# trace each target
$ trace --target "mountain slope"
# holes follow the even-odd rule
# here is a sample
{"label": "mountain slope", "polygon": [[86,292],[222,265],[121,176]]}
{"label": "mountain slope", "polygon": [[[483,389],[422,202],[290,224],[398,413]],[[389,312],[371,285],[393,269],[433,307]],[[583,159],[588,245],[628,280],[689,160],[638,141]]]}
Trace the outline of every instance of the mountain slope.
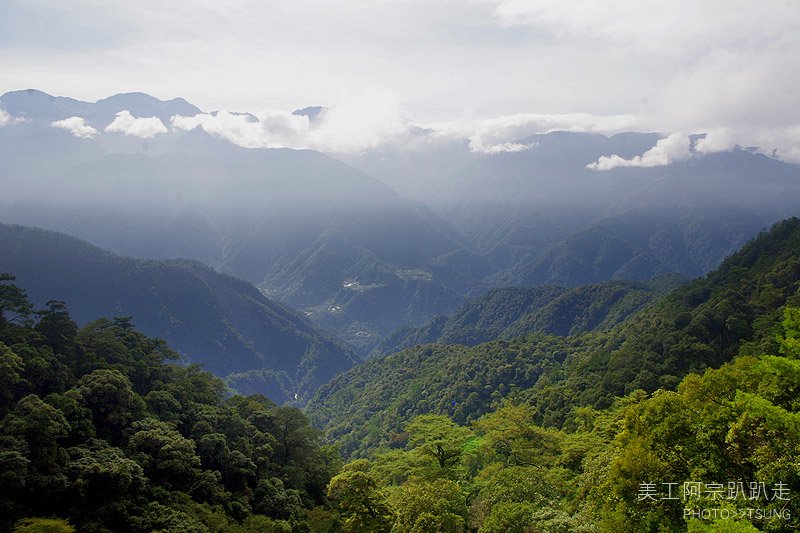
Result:
{"label": "mountain slope", "polygon": [[304,396],[336,374],[354,365],[358,361],[350,349],[314,328],[304,317],[266,298],[252,284],[218,273],[195,261],[144,261],[118,256],[66,235],[28,227],[0,224],[0,271],[14,274],[36,304],[43,306],[48,298],[65,301],[74,319],[83,324],[102,316],[132,316],[137,327],[147,334],[165,339],[175,349],[220,376],[257,370],[272,372],[273,379],[252,384],[243,376],[237,376],[234,386],[240,383],[280,401],[294,399],[294,395]]}
{"label": "mountain slope", "polygon": [[546,333],[558,335],[568,335],[612,328],[681,283],[682,277],[671,275],[660,277],[648,282],[613,281],[573,288],[554,286],[496,288],[481,296],[468,301],[449,316],[438,315],[419,328],[402,328],[385,339],[377,350],[385,355],[420,344],[460,344],[471,346],[501,338],[508,339],[532,333]]}
{"label": "mountain slope", "polygon": [[126,153],[116,152],[72,166],[39,191],[18,202],[2,214],[2,221],[63,231],[120,254],[135,257],[165,259],[187,256],[258,285],[267,294],[304,311],[314,320],[350,340],[368,345],[383,335],[405,324],[420,324],[434,314],[451,311],[490,270],[487,262],[460,234],[421,203],[406,199],[384,184],[329,156],[308,150],[242,148],[198,130],[182,133],[163,149]]}
{"label": "mountain slope", "polygon": [[114,119],[117,112],[127,109],[134,117],[157,117],[167,125],[172,115],[196,115],[201,110],[180,97],[164,101],[147,94],[139,92],[117,94],[93,103],[82,101],[67,97],[55,96],[33,89],[7,92],[0,97],[0,105],[11,115],[25,118],[32,123],[49,124],[50,122],[76,116],[86,119],[87,123],[98,129],[102,129]]}
{"label": "mountain slope", "polygon": [[775,339],[783,305],[800,305],[800,220],[794,218],[775,225],[770,232],[760,235],[707,276],[684,285],[611,330],[563,337],[537,334],[473,346],[424,345],[385,357],[375,358],[339,376],[320,389],[308,407],[314,422],[327,430],[330,439],[340,443],[345,454],[360,454],[389,443],[391,432],[401,432],[405,422],[417,414],[440,413],[451,415],[458,422],[474,420],[508,396],[535,406],[539,422],[560,426],[576,406],[606,407],[617,397],[639,388],[652,391],[660,387],[673,388],[684,374],[721,364],[740,352],[777,350]]}
{"label": "mountain slope", "polygon": [[650,168],[618,168],[606,171],[592,171],[585,167],[603,155],[616,154],[626,158],[645,152],[661,137],[657,134],[628,133],[609,137],[593,134],[555,132],[518,141],[532,147],[526,151],[485,156],[454,172],[431,195],[430,205],[491,260],[498,271],[487,282],[492,285],[560,284],[580,285],[614,279],[647,279],[659,273],[674,272],[693,277],[706,273],[767,225],[800,213],[800,167],[742,149],[710,154],[693,153],[688,159]]}

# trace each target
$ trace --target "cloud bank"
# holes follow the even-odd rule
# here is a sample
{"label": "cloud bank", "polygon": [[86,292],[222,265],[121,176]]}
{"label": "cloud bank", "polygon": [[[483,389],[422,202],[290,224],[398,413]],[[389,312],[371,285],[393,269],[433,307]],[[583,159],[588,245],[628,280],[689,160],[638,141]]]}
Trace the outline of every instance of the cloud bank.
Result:
{"label": "cloud bank", "polygon": [[140,118],[136,118],[127,110],[122,110],[116,114],[115,118],[105,129],[106,132],[113,133],[121,133],[127,136],[133,136],[145,139],[151,138],[160,133],[166,133],[168,130],[158,117]]}
{"label": "cloud bank", "polygon": [[4,126],[9,124],[12,123],[12,119],[11,115],[4,110],[5,109],[0,108],[0,126]]}
{"label": "cloud bank", "polygon": [[0,127],[25,122],[25,118],[21,117],[15,117],[11,115],[6,111],[0,107]]}
{"label": "cloud bank", "polygon": [[595,162],[588,164],[587,168],[591,170],[604,171],[622,167],[640,167],[645,168],[668,165],[676,161],[681,161],[692,157],[690,137],[683,133],[674,133],[658,141],[655,146],[642,154],[629,159],[625,159],[615,154],[608,156],[602,156]]}
{"label": "cloud bank", "polygon": [[561,114],[518,114],[486,119],[462,119],[440,122],[415,122],[404,117],[396,96],[389,92],[373,90],[349,97],[328,108],[312,122],[305,116],[286,111],[268,109],[255,114],[232,113],[227,111],[186,116],[175,115],[170,119],[173,129],[186,131],[199,127],[211,134],[243,147],[254,148],[279,148],[312,149],[335,153],[356,153],[389,144],[412,149],[446,140],[467,139],[470,150],[477,153],[490,154],[525,151],[536,147],[537,143],[529,138],[534,135],[558,131],[586,132],[612,134],[635,129],[644,124],[644,118],[628,115],[595,116],[587,113]]}
{"label": "cloud bank", "polygon": [[558,131],[583,132],[611,134],[634,130],[643,124],[643,119],[630,115],[596,116],[585,113],[574,113],[570,114],[518,114],[464,123],[460,126],[448,124],[443,125],[444,132],[450,130],[469,139],[470,150],[474,152],[492,154],[525,150],[536,147],[536,142],[523,141],[530,136]]}
{"label": "cloud bank", "polygon": [[91,138],[98,135],[98,131],[87,123],[85,119],[81,117],[74,116],[61,120],[52,122],[51,126],[69,131],[74,136],[80,138]]}
{"label": "cloud bank", "polygon": [[178,130],[189,130],[199,127],[211,134],[225,139],[240,146],[251,148],[280,148],[311,149],[339,153],[356,153],[390,142],[395,142],[419,135],[419,128],[414,124],[402,118],[396,98],[390,93],[378,91],[367,91],[355,97],[346,98],[340,103],[329,108],[312,122],[307,116],[297,115],[287,111],[268,109],[252,115],[224,111],[187,116],[176,115],[171,118],[171,126]]}
{"label": "cloud bank", "polygon": [[[637,117],[626,130],[708,133],[696,153],[738,146],[757,147],[761,153],[787,161],[800,160],[800,76],[800,0],[757,2],[750,0],[675,0],[669,3],[637,0],[481,0],[433,2],[423,0],[254,2],[250,0],[192,1],[118,3],[98,11],[94,2],[6,2],[7,18],[27,30],[10,34],[0,51],[3,74],[0,91],[27,86],[59,87],[60,91],[86,100],[140,86],[150,92],[181,95],[207,109],[293,108],[326,103],[333,112],[322,124],[305,125],[280,112],[257,112],[255,121],[229,117],[203,118],[204,127],[245,146],[286,146],[357,152],[386,142],[429,143],[456,133],[469,140],[472,151],[490,154],[536,148],[526,137],[553,129],[606,132],[592,123],[600,117]],[[368,106],[354,98],[341,98],[370,87],[389,88],[397,95],[392,101],[376,90],[371,97],[385,106]]]}

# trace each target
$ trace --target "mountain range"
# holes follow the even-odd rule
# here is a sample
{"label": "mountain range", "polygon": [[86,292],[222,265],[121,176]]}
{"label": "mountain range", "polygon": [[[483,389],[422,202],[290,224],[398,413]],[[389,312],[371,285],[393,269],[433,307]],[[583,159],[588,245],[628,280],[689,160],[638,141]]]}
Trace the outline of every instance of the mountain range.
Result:
{"label": "mountain range", "polygon": [[663,275],[646,282],[612,281],[577,287],[552,286],[512,287],[493,289],[478,297],[467,301],[450,315],[436,315],[423,326],[403,328],[386,337],[376,349],[377,354],[388,354],[423,344],[459,344],[471,346],[497,339],[509,339],[537,332],[565,336],[611,328],[659,299],[662,295],[686,280],[678,275]]}
{"label": "mountain range", "polygon": [[[338,444],[346,455],[365,456],[380,447],[391,448],[394,440],[402,442],[403,427],[416,415],[445,414],[460,424],[475,420],[506,402],[531,405],[540,424],[562,428],[581,408],[608,409],[616,398],[641,390],[673,389],[685,374],[717,367],[737,356],[777,350],[775,342],[781,331],[780,320],[786,306],[797,307],[800,303],[800,219],[794,218],[776,224],[769,232],[762,233],[704,277],[685,283],[611,328],[565,335],[538,333],[494,340],[470,347],[460,344],[421,344],[390,355],[376,357],[340,375],[320,389],[306,408],[315,423],[327,430],[329,439]],[[588,312],[583,303],[577,302],[576,312]]]}
{"label": "mountain range", "polygon": [[[467,301],[492,289],[513,286],[579,286],[614,280],[644,281],[669,272],[692,278],[705,274],[765,227],[800,210],[800,168],[743,148],[712,154],[699,153],[665,166],[590,170],[587,165],[609,153],[628,158],[645,152],[663,136],[655,132],[610,135],[555,131],[518,140],[527,150],[490,154],[472,152],[466,139],[415,144],[413,148],[387,144],[348,154],[278,148],[243,148],[198,127],[188,132],[168,128],[171,115],[194,115],[201,110],[180,98],[164,101],[142,93],[120,94],[92,103],[26,90],[0,95],[0,106],[19,120],[0,129],[0,170],[7,193],[0,201],[0,221],[66,232],[117,254],[143,259],[192,259],[253,284],[265,295],[301,311],[307,318],[368,354],[396,329],[422,326],[435,315],[451,313]],[[138,118],[154,117],[165,125],[163,132],[146,139],[103,130],[105,125],[123,110]],[[79,116],[97,133],[82,139],[50,123]],[[325,120],[325,108],[311,107],[295,112],[317,122]]]}
{"label": "mountain range", "polygon": [[102,317],[131,317],[139,330],[165,340],[189,362],[199,364],[221,377],[227,377],[229,386],[249,393],[257,392],[281,402],[302,399],[335,375],[358,363],[359,359],[350,348],[330,335],[319,330],[303,315],[267,298],[249,283],[215,271],[194,260],[140,260],[118,256],[68,235],[22,226],[0,224],[0,272],[11,273],[36,305],[42,309],[50,299],[63,301],[74,319],[81,325]]}

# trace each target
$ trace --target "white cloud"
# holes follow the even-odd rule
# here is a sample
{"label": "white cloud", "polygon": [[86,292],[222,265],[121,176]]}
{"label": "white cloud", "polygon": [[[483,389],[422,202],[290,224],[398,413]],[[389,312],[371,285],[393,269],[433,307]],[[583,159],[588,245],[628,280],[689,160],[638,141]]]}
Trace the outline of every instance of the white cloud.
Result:
{"label": "white cloud", "polygon": [[6,111],[1,108],[0,109],[0,126],[4,126],[10,124],[12,119],[10,115]]}
{"label": "white cloud", "polygon": [[85,118],[74,116],[61,120],[52,122],[50,126],[63,129],[69,131],[74,136],[80,138],[92,138],[98,134],[97,130],[87,124]]}
{"label": "white cloud", "polygon": [[[629,115],[605,116],[596,116],[585,113],[574,113],[570,114],[518,114],[482,120],[454,127],[470,140],[470,150],[481,153],[497,153],[511,151],[521,151],[535,147],[537,143],[520,143],[519,141],[533,135],[549,133],[555,131],[586,132],[609,134],[630,131],[643,123],[643,118]],[[451,126],[444,125],[445,130]]]}
{"label": "white cloud", "polygon": [[758,3],[747,0],[705,0],[701,2],[690,0],[674,0],[668,3],[655,0],[575,0],[568,2],[557,0],[485,0],[493,9],[493,17],[500,25],[532,27],[548,33],[561,41],[580,39],[593,42],[595,46],[606,46],[611,43],[633,48],[666,57],[695,56],[711,43],[722,49],[734,50],[772,40],[784,33],[794,33],[800,16],[796,5],[792,1],[782,2]]}
{"label": "white cloud", "polygon": [[309,139],[312,147],[336,152],[355,152],[374,147],[409,134],[410,122],[403,119],[397,97],[391,92],[372,89],[356,95],[345,95],[340,102],[328,109],[315,128],[310,131]]}
{"label": "white cloud", "polygon": [[11,125],[27,121],[22,117],[15,117],[11,115],[6,111],[0,107],[0,127]]}
{"label": "white cloud", "polygon": [[470,145],[470,150],[476,152],[488,154],[510,153],[526,151],[534,148],[538,146],[538,143],[534,142],[526,143],[526,144],[510,142],[504,142],[506,143],[501,143],[489,145]]}
{"label": "white cloud", "polygon": [[708,131],[704,138],[699,139],[695,145],[695,151],[702,154],[733,150],[738,147],[745,148],[753,148],[757,152],[789,163],[800,164],[800,126],[790,126],[785,128],[759,129],[740,127],[728,127],[716,128]]}
{"label": "white cloud", "polygon": [[[12,36],[0,51],[4,72],[1,91],[28,85],[89,100],[138,87],[157,94],[183,96],[204,108],[257,109],[267,106],[287,109],[339,101],[326,121],[309,126],[280,111],[258,113],[256,123],[235,115],[197,118],[195,123],[243,146],[288,146],[352,152],[389,142],[428,142],[457,133],[470,141],[471,150],[488,153],[531,149],[531,143],[519,141],[533,134],[556,130],[614,133],[627,130],[710,133],[699,146],[706,151],[735,146],[757,146],[761,153],[795,162],[800,145],[793,131],[800,119],[800,37],[800,0],[753,2],[749,0],[677,0],[667,3],[650,0],[481,0],[432,2],[423,0],[253,2],[249,0],[147,1],[96,9],[96,3],[54,2],[10,5],[9,17],[32,31]],[[376,85],[391,88],[395,94],[376,92],[358,97],[336,98],[337,93],[352,94]],[[597,127],[610,117],[629,117],[622,126]],[[86,74],[74,78],[75,68]],[[116,75],[106,75],[111,64]],[[367,105],[370,98],[382,105]]]}
{"label": "white cloud", "polygon": [[222,111],[212,114],[200,114],[190,117],[177,115],[171,118],[172,126],[179,130],[189,130],[199,126],[210,134],[226,139],[237,145],[250,148],[273,148],[286,147],[300,149],[314,149],[337,153],[348,153],[359,152],[389,142],[418,135],[417,126],[402,118],[396,99],[389,93],[372,90],[345,99],[340,103],[328,109],[312,124],[306,116],[295,115],[287,111],[268,109],[254,115],[238,114]]}
{"label": "white cloud", "polygon": [[116,114],[115,118],[105,129],[106,132],[115,133],[121,133],[127,136],[133,136],[143,138],[151,138],[159,133],[166,133],[167,129],[158,117],[138,118],[134,117],[128,110],[122,110]]}
{"label": "white cloud", "polygon": [[[651,0],[443,0],[317,1],[188,0],[123,2],[97,10],[97,2],[10,2],[7,18],[30,30],[11,35],[0,51],[3,74],[0,91],[30,86],[89,100],[137,87],[156,94],[183,96],[204,108],[257,109],[268,106],[286,109],[339,101],[326,123],[305,126],[281,112],[258,114],[258,124],[231,117],[203,118],[204,126],[245,146],[285,146],[356,151],[387,142],[427,142],[459,131],[475,151],[492,153],[529,147],[518,139],[553,129],[602,132],[590,124],[599,116],[647,117],[630,121],[626,129],[710,133],[702,146],[758,146],[763,153],[789,161],[800,149],[792,130],[800,121],[800,40],[800,0],[753,1],[749,0],[675,0],[668,3]],[[339,93],[352,94],[376,85],[393,89],[391,98],[376,90],[372,98],[392,105],[368,106],[354,98],[335,98]],[[403,121],[403,115],[439,125]],[[557,120],[551,128],[541,117]]]}
{"label": "white cloud", "polygon": [[538,142],[523,140],[533,135],[559,131],[586,132],[610,134],[633,130],[645,123],[645,118],[628,115],[596,116],[586,113],[564,114],[518,114],[487,119],[459,120],[432,123],[417,123],[404,118],[396,98],[391,93],[373,90],[345,98],[341,103],[330,107],[312,124],[307,117],[294,115],[290,112],[271,109],[255,114],[236,114],[225,111],[187,116],[173,116],[170,122],[176,130],[190,130],[199,126],[207,132],[241,146],[251,148],[279,148],[312,149],[335,153],[356,153],[389,143],[409,147],[455,139],[469,139],[469,150],[479,153],[492,154],[523,151],[535,148]]}
{"label": "white cloud", "polygon": [[603,171],[621,167],[652,167],[668,165],[676,161],[684,160],[691,157],[691,142],[687,134],[681,133],[674,133],[658,141],[655,146],[642,154],[629,159],[625,159],[615,154],[608,156],[602,156],[595,162],[588,164],[587,168],[591,170]]}
{"label": "white cloud", "polygon": [[291,115],[290,113],[269,110],[264,112],[258,117],[246,114],[238,114],[222,111],[212,114],[203,113],[192,116],[186,116],[176,115],[171,118],[171,123],[174,128],[180,130],[190,130],[200,126],[204,131],[227,140],[237,145],[248,148],[277,148],[284,147],[303,148],[303,134],[308,131],[309,123],[307,117]]}

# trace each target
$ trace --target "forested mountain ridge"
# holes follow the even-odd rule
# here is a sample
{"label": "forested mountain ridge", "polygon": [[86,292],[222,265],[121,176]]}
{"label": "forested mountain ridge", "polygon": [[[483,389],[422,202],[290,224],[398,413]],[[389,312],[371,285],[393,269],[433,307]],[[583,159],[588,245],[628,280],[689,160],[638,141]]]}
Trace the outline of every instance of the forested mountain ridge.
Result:
{"label": "forested mountain ridge", "polygon": [[537,421],[550,426],[561,426],[578,406],[607,407],[617,397],[638,389],[674,388],[687,373],[723,364],[741,351],[774,350],[775,328],[784,306],[800,304],[800,219],[783,221],[750,242],[709,275],[686,284],[609,331],[562,337],[539,334],[486,343],[470,348],[462,346],[426,345],[369,361],[341,375],[320,389],[307,408],[314,423],[327,430],[328,438],[340,444],[345,455],[358,455],[391,443],[392,435],[399,435],[405,423],[415,415],[433,413],[451,415],[459,423],[474,420],[509,396],[533,406]]}
{"label": "forested mountain ridge", "polygon": [[[289,304],[366,355],[387,335],[401,327],[418,327],[437,314],[449,314],[468,299],[490,288],[539,285],[579,286],[613,280],[645,280],[671,271],[690,277],[701,276],[763,228],[800,210],[800,172],[796,166],[742,148],[708,155],[691,148],[687,157],[670,165],[597,171],[586,168],[604,154],[633,158],[664,137],[657,133],[596,134],[556,131],[516,140],[528,149],[511,153],[476,154],[467,139],[414,143],[414,147],[376,146],[360,154],[325,153],[308,149],[268,148],[256,139],[229,139],[198,127],[187,131],[169,125],[172,115],[195,115],[200,109],[179,98],[163,101],[142,93],[126,93],[89,103],[26,89],[1,96],[0,102],[15,119],[0,129],[0,174],[8,178],[0,203],[0,220],[66,232],[119,254],[144,259],[191,258],[252,283],[276,300]],[[160,121],[159,133],[144,138],[104,129],[110,119],[127,109],[133,117]],[[79,118],[96,131],[85,134],[52,126],[52,121]],[[255,115],[231,114],[255,132],[261,127]],[[313,108],[294,115],[320,119]],[[219,113],[205,113],[206,120],[218,121]]]}
{"label": "forested mountain ridge", "polygon": [[[759,326],[776,333],[768,353],[761,344],[719,369],[686,376],[675,391],[634,391],[605,409],[575,408],[561,430],[540,425],[534,407],[508,399],[465,427],[442,415],[422,415],[407,421],[389,449],[342,466],[334,450],[320,445],[320,435],[297,408],[280,407],[260,396],[225,398],[223,383],[195,366],[178,366],[167,363],[178,356],[162,343],[134,331],[129,321],[101,319],[79,329],[58,301],[37,312],[8,275],[0,276],[0,374],[5,385],[0,398],[0,528],[17,532],[138,531],[246,533],[251,532],[377,532],[522,533],[536,526],[543,531],[653,533],[665,530],[710,533],[720,531],[788,531],[798,527],[798,503],[792,496],[800,487],[793,458],[800,447],[796,398],[785,391],[800,387],[800,308],[785,308],[783,321]],[[666,499],[660,489],[666,484],[696,483],[711,488],[728,476],[749,489],[751,479],[765,488],[757,495],[716,498],[682,494]],[[642,499],[643,484],[654,482],[653,499]]]}
{"label": "forested mountain ridge", "polygon": [[377,450],[368,458],[347,463],[329,485],[329,495],[337,498],[344,531],[526,533],[530,531],[584,533],[658,533],[666,531],[698,533],[745,533],[793,531],[800,525],[799,503],[795,495],[800,485],[795,457],[800,449],[799,412],[795,393],[800,382],[800,308],[785,307],[782,320],[767,327],[775,332],[769,352],[761,345],[716,369],[686,375],[675,390],[633,391],[606,408],[576,407],[560,429],[539,424],[535,407],[510,397],[468,424],[458,424],[446,415],[419,415],[406,422],[401,433],[394,434],[390,447]]}
{"label": "forested mountain ridge", "polygon": [[[2,128],[0,153],[11,156],[0,161],[0,173],[12,178],[8,198],[0,199],[0,220],[65,232],[119,254],[144,259],[191,258],[257,285],[272,297],[304,311],[317,323],[353,343],[372,345],[382,336],[405,324],[420,324],[434,314],[451,311],[480,279],[491,273],[487,262],[462,236],[425,205],[402,197],[387,185],[334,158],[314,150],[238,146],[197,128],[186,132],[173,129],[146,140],[105,132],[101,129],[91,138],[77,138],[40,118]],[[126,106],[163,118],[171,113],[195,113],[179,101],[162,102],[146,95],[120,95],[95,103],[60,99],[34,91],[8,95],[18,116],[67,118],[74,108],[100,122],[109,109],[122,110]]]}
{"label": "forested mountain ridge", "polygon": [[233,375],[230,384],[247,392],[259,392],[280,403],[304,397],[338,373],[360,361],[348,346],[317,329],[302,315],[266,298],[253,285],[215,271],[195,261],[144,261],[118,256],[67,235],[28,227],[0,224],[0,271],[14,273],[20,286],[26,289],[36,305],[42,306],[51,299],[64,301],[77,322],[82,325],[103,316],[132,317],[135,324],[146,334],[164,339],[185,358],[222,377]]}
{"label": "forested mountain ridge", "polygon": [[262,396],[228,396],[223,382],[194,365],[180,366],[169,363],[179,357],[160,340],[151,339],[134,330],[127,319],[99,319],[79,329],[59,302],[51,302],[43,311],[35,311],[22,290],[11,284],[12,277],[4,273],[0,278],[0,433],[0,530],[10,530],[18,519],[21,531],[75,531],[66,521],[84,531],[229,531],[292,531],[292,526],[321,531],[335,519],[327,508],[326,487],[340,462],[334,451],[320,445],[320,436],[298,409],[278,406]]}
{"label": "forested mountain ridge", "polygon": [[669,165],[646,168],[618,168],[602,171],[586,168],[602,155],[615,154],[628,159],[649,149],[663,136],[651,133],[628,133],[611,136],[563,131],[533,136],[516,142],[531,148],[518,152],[484,155],[444,176],[430,194],[426,203],[457,229],[488,258],[497,271],[488,281],[496,286],[547,284],[578,286],[613,279],[648,279],[662,272],[675,272],[692,277],[704,274],[754,236],[761,228],[796,214],[800,208],[800,168],[742,148],[706,155],[691,148],[702,135],[693,137],[689,157]]}
{"label": "forested mountain ridge", "polygon": [[573,288],[556,286],[518,287],[494,289],[465,303],[451,315],[438,315],[419,328],[404,328],[387,337],[379,346],[377,352],[387,354],[422,344],[462,344],[470,346],[501,338],[508,339],[535,332],[565,335],[608,329],[621,322],[685,280],[679,276],[668,275],[646,282],[613,281]]}

